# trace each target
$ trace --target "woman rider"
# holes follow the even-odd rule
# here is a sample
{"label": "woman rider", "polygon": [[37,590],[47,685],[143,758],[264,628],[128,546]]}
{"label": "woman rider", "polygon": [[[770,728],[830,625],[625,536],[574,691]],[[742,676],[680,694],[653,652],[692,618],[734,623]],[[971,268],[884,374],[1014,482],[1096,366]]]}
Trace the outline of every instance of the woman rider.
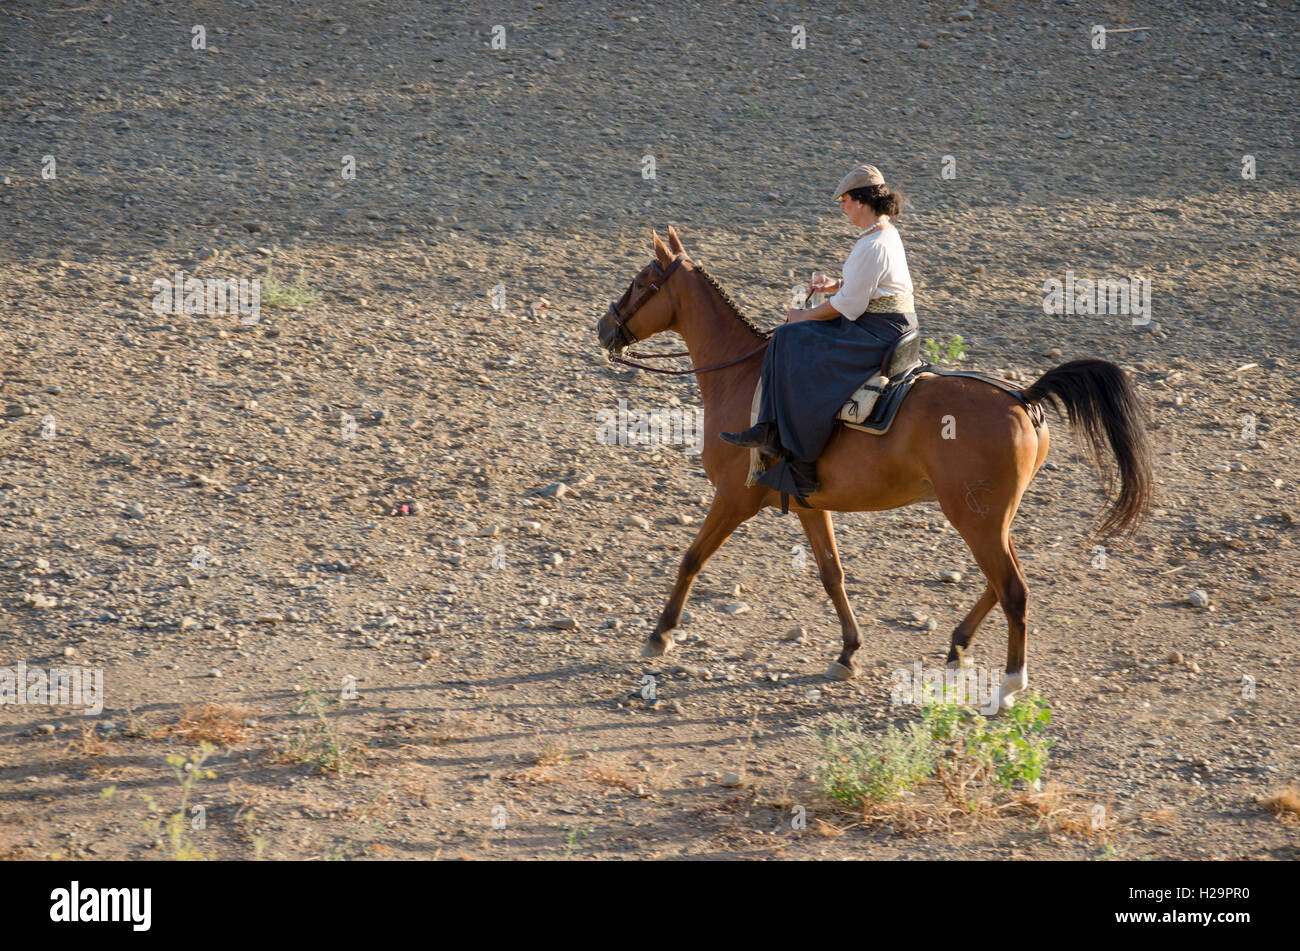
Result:
{"label": "woman rider", "polygon": [[722,433],[720,438],[740,447],[755,448],[778,460],[756,480],[758,484],[795,496],[807,508],[806,497],[820,489],[814,465],[834,431],[837,413],[867,378],[880,367],[890,346],[905,333],[917,327],[911,280],[901,239],[891,220],[901,214],[902,195],[890,189],[877,167],[862,164],[847,174],[838,184],[834,198],[860,235],[844,266],[842,281],[828,280],[810,290],[835,295],[815,308],[788,310],[787,323],[773,333],[762,367],[763,390],[757,425],[739,433]]}

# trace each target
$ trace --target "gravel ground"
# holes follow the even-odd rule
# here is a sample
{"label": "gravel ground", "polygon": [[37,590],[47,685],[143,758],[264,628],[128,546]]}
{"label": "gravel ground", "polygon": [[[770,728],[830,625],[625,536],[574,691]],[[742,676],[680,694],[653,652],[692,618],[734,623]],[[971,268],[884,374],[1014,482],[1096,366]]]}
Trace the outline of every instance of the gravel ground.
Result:
{"label": "gravel ground", "polygon": [[[1298,833],[1257,801],[1297,782],[1297,297],[1298,293],[1295,4],[1200,2],[1078,5],[953,2],[872,9],[849,3],[654,5],[299,5],[6,4],[0,13],[6,107],[0,117],[0,596],[5,664],[102,670],[105,710],[0,706],[0,856],[159,858],[147,797],[174,811],[183,791],[165,757],[194,751],[193,708],[228,704],[220,745],[188,800],[206,810],[192,847],[210,858],[352,858],[1296,858]],[[697,408],[697,384],[609,365],[592,331],[597,316],[651,258],[650,229],[675,224],[689,250],[764,327],[780,323],[791,288],[815,268],[837,271],[854,236],[827,196],[846,168],[876,163],[910,200],[901,222],[925,336],[965,339],[968,367],[1027,381],[1068,358],[1101,356],[1129,370],[1151,412],[1157,497],[1136,541],[1097,557],[1086,538],[1103,503],[1096,478],[1055,420],[1052,464],[1028,489],[1014,532],[1029,580],[1031,682],[1053,708],[1050,778],[1081,808],[1106,807],[1107,833],[1074,837],[1018,814],[925,823],[860,822],[834,809],[809,780],[818,752],[810,730],[842,714],[875,731],[917,715],[889,704],[891,670],[942,663],[950,631],[984,588],[972,556],[934,504],[836,517],[850,595],[865,630],[859,681],[824,681],[840,633],[795,519],[765,511],[741,528],[705,568],[689,604],[680,650],[657,662],[637,656],[713,492],[690,447],[603,445],[601,411]],[[1043,316],[1043,282],[1067,273],[1151,280],[1151,324],[1105,315]],[[156,313],[153,281],[188,277],[263,279],[261,315]],[[279,308],[266,303],[266,276],[309,284],[319,299]],[[1001,664],[1004,620],[995,611],[974,643],[977,666]],[[659,703],[631,699],[648,673],[657,676]],[[313,718],[314,697],[356,696]],[[322,773],[313,766],[339,755],[356,770]],[[1092,49],[1092,25],[1111,26],[1104,50]],[[790,828],[795,806],[811,817],[807,832]]]}

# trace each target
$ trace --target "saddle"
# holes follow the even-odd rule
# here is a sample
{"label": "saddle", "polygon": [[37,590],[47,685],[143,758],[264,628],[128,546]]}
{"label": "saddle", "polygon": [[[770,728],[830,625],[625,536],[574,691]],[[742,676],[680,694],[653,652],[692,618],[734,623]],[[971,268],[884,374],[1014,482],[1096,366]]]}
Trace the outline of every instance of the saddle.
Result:
{"label": "saddle", "polygon": [[[880,369],[865,381],[853,394],[836,415],[836,419],[848,427],[882,437],[888,433],[906,397],[917,380],[935,376],[965,377],[984,381],[1014,396],[1024,403],[1036,428],[1043,424],[1042,407],[1025,403],[1022,396],[1023,387],[983,373],[942,369],[920,360],[921,343],[919,330],[914,329],[901,336],[886,353]],[[746,486],[752,486],[764,470],[759,450],[752,449]],[[751,407],[750,425],[756,425],[762,394],[762,377],[757,383]]]}

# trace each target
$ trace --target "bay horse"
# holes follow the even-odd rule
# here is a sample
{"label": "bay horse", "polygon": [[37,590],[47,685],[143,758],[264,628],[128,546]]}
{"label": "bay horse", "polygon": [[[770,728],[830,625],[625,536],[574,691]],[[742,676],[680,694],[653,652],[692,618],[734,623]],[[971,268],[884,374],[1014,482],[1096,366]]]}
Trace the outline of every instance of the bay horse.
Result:
{"label": "bay horse", "polygon": [[[838,426],[815,466],[822,489],[808,497],[811,508],[795,507],[842,629],[842,650],[826,676],[845,681],[858,673],[853,656],[860,646],[860,629],[847,598],[830,512],[885,510],[935,500],[969,547],[987,582],[982,596],[952,633],[948,666],[969,665],[964,655],[985,615],[999,602],[1009,624],[1005,673],[998,691],[998,709],[1013,707],[1016,695],[1027,687],[1026,642],[1027,587],[1009,530],[1027,485],[1046,460],[1050,439],[1045,421],[1036,427],[1027,408],[1042,401],[1066,415],[1101,477],[1108,504],[1094,540],[1134,531],[1147,515],[1152,493],[1151,453],[1138,394],[1120,367],[1099,359],[1079,359],[1054,367],[1016,396],[974,378],[934,376],[918,379],[885,436]],[[705,562],[737,527],[766,507],[778,505],[779,493],[760,485],[746,486],[750,452],[718,439],[719,432],[748,429],[751,405],[769,335],[752,323],[701,266],[690,261],[674,228],[669,227],[667,245],[652,231],[655,259],[636,276],[620,299],[612,303],[595,328],[601,345],[616,358],[628,345],[668,331],[678,332],[686,345],[692,368],[674,373],[696,373],[703,406],[703,468],[716,491],[706,517],[683,557],[670,596],[641,654],[649,658],[668,652],[691,586]],[[1108,451],[1118,465],[1120,487],[1115,495]],[[977,505],[971,502],[972,487],[978,487]],[[864,380],[876,369],[863,367]]]}

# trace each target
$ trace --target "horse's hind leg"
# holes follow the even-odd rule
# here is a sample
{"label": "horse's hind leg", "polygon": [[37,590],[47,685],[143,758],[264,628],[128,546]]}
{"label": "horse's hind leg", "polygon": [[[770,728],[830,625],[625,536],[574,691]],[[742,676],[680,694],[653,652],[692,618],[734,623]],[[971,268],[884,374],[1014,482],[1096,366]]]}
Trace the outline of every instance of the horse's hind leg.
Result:
{"label": "horse's hind leg", "polygon": [[798,514],[817,562],[822,582],[835,607],[841,623],[843,647],[838,659],[832,664],[827,673],[828,678],[840,680],[852,679],[856,674],[853,656],[860,646],[860,630],[844,589],[844,576],[836,545],[830,513],[823,510],[800,510]]}
{"label": "horse's hind leg", "polygon": [[[1008,621],[1008,647],[1005,673],[997,698],[999,709],[1014,706],[1016,695],[1027,687],[1026,654],[1027,588],[1024,577],[1009,536],[1009,526],[1015,507],[1007,504],[1000,513],[996,504],[983,513],[968,511],[956,500],[940,498],[941,506],[967,543],[986,578],[988,586],[984,595],[958,631],[980,610],[991,590],[1001,604]],[[950,652],[950,660],[956,652],[955,647]]]}
{"label": "horse's hind leg", "polygon": [[986,588],[980,599],[958,626],[953,631],[947,662],[948,667],[970,666],[971,662],[965,655],[977,630],[989,612],[999,601],[997,593],[990,583]]}
{"label": "horse's hind leg", "polygon": [[661,656],[673,646],[672,630],[678,625],[683,608],[694,581],[704,564],[738,526],[756,513],[760,507],[752,502],[752,496],[726,500],[720,495],[716,495],[707,515],[698,532],[682,559],[673,589],[654,630],[647,639],[642,651],[643,658]]}

